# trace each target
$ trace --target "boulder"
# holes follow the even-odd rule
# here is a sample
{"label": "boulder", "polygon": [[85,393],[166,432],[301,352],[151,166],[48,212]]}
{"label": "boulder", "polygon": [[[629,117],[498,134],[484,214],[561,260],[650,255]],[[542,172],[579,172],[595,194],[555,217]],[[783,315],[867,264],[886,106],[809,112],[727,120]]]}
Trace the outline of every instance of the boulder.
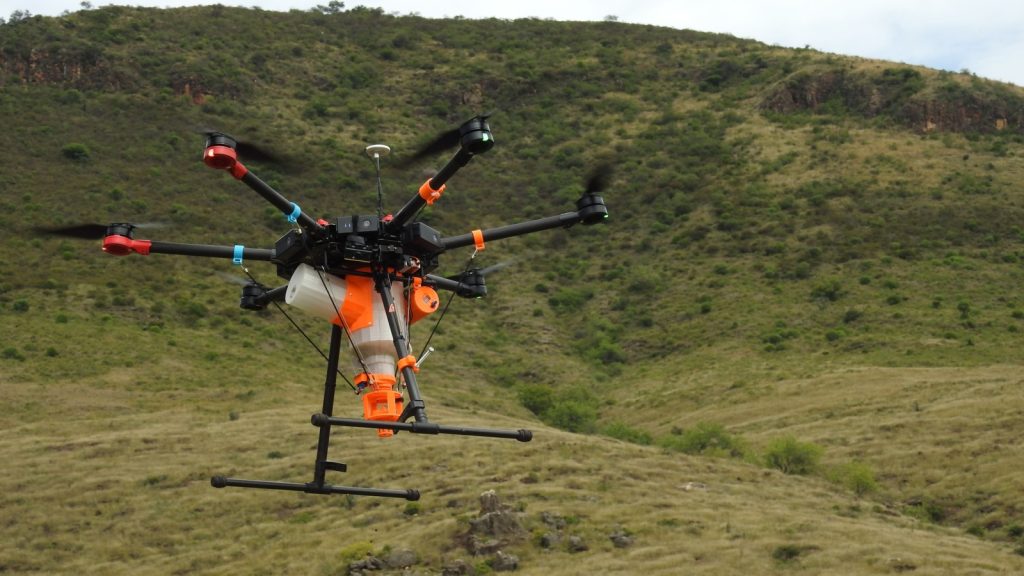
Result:
{"label": "boulder", "polygon": [[569,552],[575,553],[582,552],[589,550],[589,546],[585,542],[581,536],[575,535],[571,535],[568,540],[568,548]]}
{"label": "boulder", "polygon": [[620,527],[617,527],[609,537],[615,548],[627,548],[633,544],[633,538]]}
{"label": "boulder", "polygon": [[515,555],[505,553],[501,551],[497,551],[495,556],[489,563],[492,569],[497,572],[512,571],[516,570],[518,568],[519,560]]}
{"label": "boulder", "polygon": [[474,567],[461,559],[456,559],[442,567],[441,576],[476,576],[476,571]]}

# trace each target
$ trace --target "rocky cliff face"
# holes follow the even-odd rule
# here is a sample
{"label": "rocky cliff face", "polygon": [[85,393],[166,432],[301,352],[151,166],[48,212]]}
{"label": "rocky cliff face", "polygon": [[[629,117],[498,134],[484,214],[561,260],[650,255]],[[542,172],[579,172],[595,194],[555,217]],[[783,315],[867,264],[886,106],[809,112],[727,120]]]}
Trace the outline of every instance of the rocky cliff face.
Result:
{"label": "rocky cliff face", "polygon": [[67,85],[78,88],[91,88],[99,76],[106,76],[100,72],[101,66],[98,51],[54,51],[47,49],[29,49],[27,50],[6,50],[0,53],[0,84],[11,82],[41,84],[46,83]]}
{"label": "rocky cliff face", "polygon": [[770,89],[762,100],[761,107],[765,111],[784,114],[803,112],[845,112],[867,117],[887,116],[899,123],[922,132],[945,131],[990,133],[1005,130],[1024,131],[1024,92],[1012,87],[941,72],[936,78],[925,79],[921,73],[911,68],[887,68],[879,73],[855,72],[842,68],[826,68],[795,73]]}

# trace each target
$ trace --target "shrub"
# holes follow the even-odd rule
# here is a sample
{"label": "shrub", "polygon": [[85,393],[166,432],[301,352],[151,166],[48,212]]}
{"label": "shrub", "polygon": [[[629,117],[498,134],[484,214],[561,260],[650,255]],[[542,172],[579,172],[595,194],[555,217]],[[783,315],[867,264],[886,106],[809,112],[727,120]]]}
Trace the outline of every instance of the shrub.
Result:
{"label": "shrub", "polygon": [[829,476],[832,481],[842,485],[849,489],[859,496],[863,496],[867,494],[876,492],[878,487],[873,470],[866,464],[859,462],[853,462],[837,467]]}
{"label": "shrub", "polygon": [[789,562],[796,559],[805,553],[820,549],[816,546],[812,545],[799,545],[787,544],[776,547],[772,552],[772,558],[777,561],[782,562]]}
{"label": "shrub", "polygon": [[88,160],[90,157],[90,151],[86,145],[79,143],[69,143],[63,147],[61,151],[63,156],[71,160],[80,162]]}
{"label": "shrub", "polygon": [[594,431],[597,414],[596,408],[589,404],[569,399],[557,402],[541,416],[548,424],[570,432],[588,433]]}
{"label": "shrub", "polygon": [[746,452],[745,443],[739,438],[727,432],[721,424],[702,422],[692,428],[683,432],[659,439],[658,444],[664,448],[689,454],[697,454],[715,456],[743,457]]}
{"label": "shrub", "polygon": [[0,357],[5,359],[9,359],[21,361],[25,361],[25,356],[19,352],[15,347],[9,347],[0,352]]}
{"label": "shrub", "polygon": [[940,524],[947,519],[948,514],[944,506],[938,502],[914,499],[904,510],[906,514],[924,521]]}
{"label": "shrub", "polygon": [[14,301],[12,305],[12,310],[16,312],[27,312],[30,307],[29,303],[23,299]]}
{"label": "shrub", "polygon": [[[623,328],[603,318],[589,319],[585,327],[576,333],[574,347],[578,353],[590,361],[604,365],[608,365],[626,362],[628,358],[625,351],[618,342],[618,335]],[[648,325],[653,324],[653,320],[643,315],[637,315],[633,317],[643,326],[646,320]]]}
{"label": "shrub", "polygon": [[863,316],[863,312],[855,309],[848,309],[844,314],[842,321],[843,323],[848,324],[856,321]]}
{"label": "shrub", "polygon": [[566,312],[579,310],[589,300],[593,297],[593,291],[588,288],[576,289],[563,287],[548,299],[549,305],[556,310]]}
{"label": "shrub", "polygon": [[554,391],[551,387],[541,384],[525,384],[519,390],[518,397],[521,404],[536,415],[540,415],[549,410],[554,403]]}
{"label": "shrub", "polygon": [[605,435],[619,440],[642,445],[650,445],[653,440],[652,436],[647,432],[633,428],[623,423],[615,422],[605,427],[601,432]]}
{"label": "shrub", "polygon": [[842,297],[845,293],[839,280],[835,279],[831,279],[820,284],[812,289],[811,298],[818,300],[825,300],[833,302]]}
{"label": "shrub", "polygon": [[765,345],[765,350],[769,352],[776,352],[786,349],[785,341],[797,338],[798,334],[795,330],[786,328],[785,323],[778,323],[774,331],[762,337],[762,341]]}
{"label": "shrub", "polygon": [[338,554],[339,560],[343,563],[349,563],[364,559],[374,553],[374,547],[372,543],[368,541],[359,541],[347,545],[342,548]]}
{"label": "shrub", "polygon": [[197,302],[191,301],[180,305],[179,312],[188,319],[199,319],[207,316],[209,312],[204,304]]}
{"label": "shrub", "polygon": [[766,466],[780,470],[786,474],[806,475],[816,471],[824,451],[821,446],[811,443],[800,442],[790,435],[770,441],[764,457]]}

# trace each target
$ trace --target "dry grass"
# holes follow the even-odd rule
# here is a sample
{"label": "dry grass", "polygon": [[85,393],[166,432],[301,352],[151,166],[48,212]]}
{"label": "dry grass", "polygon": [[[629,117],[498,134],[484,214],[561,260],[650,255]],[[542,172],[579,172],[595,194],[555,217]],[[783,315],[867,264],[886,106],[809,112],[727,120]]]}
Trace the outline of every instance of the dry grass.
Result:
{"label": "dry grass", "polygon": [[[403,501],[334,497],[211,488],[207,479],[215,473],[252,478],[306,481],[311,471],[316,432],[309,424],[311,387],[282,385],[282,395],[303,399],[246,412],[232,421],[219,408],[226,403],[198,392],[179,392],[173,405],[135,412],[140,395],[99,380],[77,384],[71,401],[56,387],[28,383],[3,386],[0,396],[5,407],[33,402],[56,407],[23,424],[8,418],[0,435],[0,456],[9,466],[0,483],[3,548],[0,565],[10,573],[90,574],[249,573],[344,573],[346,547],[411,548],[421,556],[423,572],[438,573],[443,563],[459,557],[479,564],[455,543],[477,511],[477,494],[495,488],[507,503],[521,510],[530,536],[513,547],[525,574],[650,573],[746,574],[790,570],[819,574],[887,574],[913,565],[915,574],[1010,574],[1024,569],[1024,559],[1002,546],[904,516],[883,503],[858,499],[820,479],[790,477],[741,462],[667,454],[657,449],[539,428],[535,441],[527,445],[493,440],[402,435],[382,442],[369,431],[336,433],[333,456],[349,463],[350,473],[333,476],[337,483],[420,489],[424,495],[417,515],[406,515]],[[947,422],[952,435],[957,422],[947,414],[973,396],[968,388],[1005,389],[1017,384],[1010,367],[981,372],[861,371],[774,385],[778,403],[790,407],[768,418],[745,405],[712,414],[753,436],[789,426],[806,437],[834,445],[824,422],[816,427],[809,415],[833,409],[850,439],[846,449],[870,452],[874,442],[886,442],[884,466],[905,457],[891,439],[865,440],[869,425],[849,423],[859,415],[869,420],[886,401],[903,408],[912,396],[927,406],[905,445],[923,445],[929,455],[915,467],[922,475],[940,454],[917,435],[936,435],[934,422]],[[539,519],[542,511],[572,519],[566,532],[581,535],[591,547],[586,553],[539,549],[534,539],[546,529]],[[431,414],[438,421],[479,426],[520,427],[523,422],[497,415],[434,407]],[[607,538],[619,524],[636,538],[633,547],[617,550]],[[789,561],[772,558],[778,548],[799,554]],[[828,397],[811,392],[816,383],[833,391]],[[856,393],[842,384],[855,380],[861,385]],[[961,391],[959,399],[943,399],[953,388]],[[209,410],[188,407],[200,398]]]}

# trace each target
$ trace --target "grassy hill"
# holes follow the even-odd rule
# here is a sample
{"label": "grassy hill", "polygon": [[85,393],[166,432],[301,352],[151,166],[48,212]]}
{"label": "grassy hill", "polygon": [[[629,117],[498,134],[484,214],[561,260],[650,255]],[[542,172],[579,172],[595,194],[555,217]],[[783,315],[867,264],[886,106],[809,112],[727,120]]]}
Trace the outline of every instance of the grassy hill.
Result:
{"label": "grassy hill", "polygon": [[[971,76],[768,45],[727,36],[607,22],[425,20],[366,9],[283,13],[215,7],[162,10],[111,7],[54,18],[18,17],[0,26],[0,239],[6,256],[0,260],[0,456],[10,463],[0,494],[0,571],[56,573],[341,573],[368,552],[415,551],[419,572],[437,573],[460,557],[483,573],[494,554],[472,555],[464,544],[482,492],[493,488],[519,515],[524,533],[506,544],[526,574],[696,573],[1011,574],[1024,568],[1024,498],[1018,473],[1023,406],[1020,346],[1024,317],[1024,198],[1021,194],[1024,90]],[[211,474],[306,482],[311,468],[323,362],[281,314],[239,311],[231,262],[160,257],[110,258],[94,244],[36,236],[32,227],[94,221],[162,222],[152,239],[269,247],[289,226],[239,182],[202,166],[200,129],[214,127],[271,147],[289,162],[251,167],[310,213],[327,217],[375,210],[376,188],[363,146],[384,141],[400,159],[441,129],[489,110],[497,146],[459,173],[424,219],[449,235],[570,210],[591,167],[610,161],[616,168],[607,224],[491,243],[476,261],[516,263],[493,277],[487,299],[453,302],[421,375],[429,415],[444,423],[536,429],[533,444],[401,435],[384,443],[369,433],[339,433],[332,452],[351,467],[336,483],[421,489],[420,503],[211,489]],[[404,168],[384,165],[385,204],[398,207],[446,157]],[[784,475],[777,458],[787,446],[810,462]],[[324,323],[300,315],[296,319],[317,342],[327,341]],[[459,272],[470,254],[448,253],[441,272]],[[360,405],[342,393],[337,412],[356,416]],[[568,536],[582,536],[590,550],[570,553]],[[255,277],[273,284],[273,269],[252,265]],[[633,545],[617,549],[608,536],[630,534]],[[421,344],[430,326],[416,326],[412,343]]]}

